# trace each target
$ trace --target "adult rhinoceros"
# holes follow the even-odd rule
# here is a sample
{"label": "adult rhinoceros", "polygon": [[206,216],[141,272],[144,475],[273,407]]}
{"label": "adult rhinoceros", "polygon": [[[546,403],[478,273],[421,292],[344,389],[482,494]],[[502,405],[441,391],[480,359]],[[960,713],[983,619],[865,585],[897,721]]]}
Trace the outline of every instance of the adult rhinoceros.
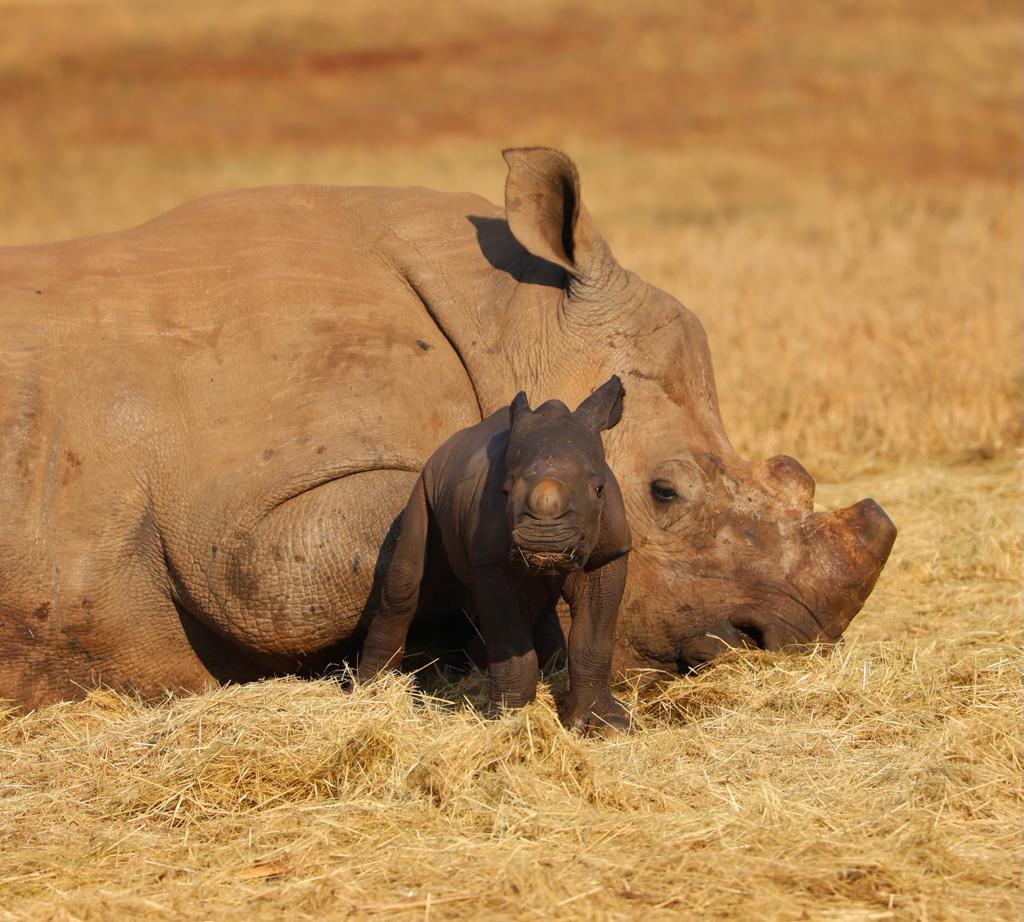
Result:
{"label": "adult rhinoceros", "polygon": [[387,538],[426,457],[454,430],[475,423],[525,388],[534,403],[555,397],[574,405],[615,372],[627,386],[625,418],[608,437],[608,458],[621,483],[633,535],[630,575],[619,623],[616,666],[683,670],[731,645],[783,646],[836,640],[863,604],[891,548],[896,529],[871,499],[829,514],[812,512],[813,480],[787,456],[749,464],[732,450],[720,419],[706,337],[698,320],[674,299],[619,266],[581,201],[578,169],[561,152],[540,148],[509,150],[505,214],[480,197],[411,189],[292,187],[242,191],[202,198],[132,230],[49,245],[0,250],[0,694],[28,707],[74,695],[99,682],[148,694],[299,668],[361,637],[391,544]]}

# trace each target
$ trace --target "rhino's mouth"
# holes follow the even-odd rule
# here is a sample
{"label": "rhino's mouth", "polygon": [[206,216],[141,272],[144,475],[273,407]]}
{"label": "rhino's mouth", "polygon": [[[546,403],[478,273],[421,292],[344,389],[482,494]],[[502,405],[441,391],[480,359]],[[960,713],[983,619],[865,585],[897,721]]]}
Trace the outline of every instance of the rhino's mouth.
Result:
{"label": "rhino's mouth", "polygon": [[[757,591],[747,590],[745,599],[721,602],[712,609],[701,609],[686,604],[665,622],[665,638],[674,635],[674,640],[664,645],[650,643],[650,637],[629,638],[637,662],[645,667],[671,674],[685,675],[699,669],[730,650],[760,650],[780,652],[808,652],[833,647],[838,638],[827,631],[820,618],[792,587],[760,586]],[[673,633],[669,626],[673,623],[678,626],[687,625],[687,629]]]}
{"label": "rhino's mouth", "polygon": [[526,548],[513,542],[510,549],[509,559],[514,563],[524,568],[531,573],[547,575],[565,574],[573,572],[581,568],[584,562],[579,546],[557,551],[543,551]]}

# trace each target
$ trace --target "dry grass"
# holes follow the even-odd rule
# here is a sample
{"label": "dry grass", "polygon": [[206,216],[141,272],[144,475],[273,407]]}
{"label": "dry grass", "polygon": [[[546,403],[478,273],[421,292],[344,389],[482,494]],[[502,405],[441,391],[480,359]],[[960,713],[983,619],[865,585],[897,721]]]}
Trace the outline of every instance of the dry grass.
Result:
{"label": "dry grass", "polygon": [[743,657],[631,700],[641,731],[628,738],[583,741],[560,730],[547,697],[523,713],[492,723],[479,718],[480,676],[414,698],[406,681],[351,695],[331,683],[270,682],[147,707],[107,694],[0,722],[0,919],[403,917],[1005,919],[1020,913],[1020,491],[1009,452],[1020,442],[1022,233],[1019,6],[1006,2],[759,5],[635,0],[629,6],[556,2],[432,4],[429,20],[408,1],[143,3],[136,0],[0,0],[0,243],[20,243],[128,226],[195,195],[232,186],[291,181],[417,183],[501,197],[504,143],[556,143],[580,160],[588,202],[624,263],[688,301],[709,329],[727,428],[744,454],[794,453],[825,481],[818,496],[828,506],[875,495],[901,527],[894,554],[845,648],[830,658]]}
{"label": "dry grass", "polygon": [[350,695],[331,682],[281,681],[231,688],[150,708],[108,693],[0,723],[0,918],[307,918],[330,917],[473,918],[1010,919],[1018,897],[1020,821],[1019,633],[1013,592],[1021,558],[1005,464],[903,471],[885,479],[886,498],[904,531],[882,583],[844,649],[830,657],[744,656],[631,700],[640,728],[632,737],[584,741],[560,729],[547,693],[541,702],[501,721],[482,720],[483,684],[478,675],[436,691],[434,699],[413,696],[408,679]]}

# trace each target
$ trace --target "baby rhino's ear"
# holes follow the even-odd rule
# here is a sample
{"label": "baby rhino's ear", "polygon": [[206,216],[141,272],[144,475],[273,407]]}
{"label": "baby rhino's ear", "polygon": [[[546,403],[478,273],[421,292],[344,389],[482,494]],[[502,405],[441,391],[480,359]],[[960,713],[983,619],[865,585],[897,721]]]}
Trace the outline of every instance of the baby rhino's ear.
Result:
{"label": "baby rhino's ear", "polygon": [[598,431],[612,429],[621,419],[625,390],[618,375],[613,375],[609,380],[582,402],[574,413]]}
{"label": "baby rhino's ear", "polygon": [[514,426],[518,417],[524,414],[532,412],[525,392],[520,391],[513,400],[510,407],[510,424]]}

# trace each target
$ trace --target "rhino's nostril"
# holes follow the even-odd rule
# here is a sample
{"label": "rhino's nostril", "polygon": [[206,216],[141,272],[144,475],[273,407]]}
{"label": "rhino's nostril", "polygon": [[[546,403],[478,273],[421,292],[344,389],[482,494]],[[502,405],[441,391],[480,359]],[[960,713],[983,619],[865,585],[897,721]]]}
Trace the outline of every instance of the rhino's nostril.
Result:
{"label": "rhino's nostril", "polygon": [[681,676],[692,675],[708,663],[708,659],[694,659],[684,656],[680,656],[676,661],[676,672]]}
{"label": "rhino's nostril", "polygon": [[758,625],[748,622],[734,624],[744,646],[763,650],[768,648],[765,638],[763,629]]}

